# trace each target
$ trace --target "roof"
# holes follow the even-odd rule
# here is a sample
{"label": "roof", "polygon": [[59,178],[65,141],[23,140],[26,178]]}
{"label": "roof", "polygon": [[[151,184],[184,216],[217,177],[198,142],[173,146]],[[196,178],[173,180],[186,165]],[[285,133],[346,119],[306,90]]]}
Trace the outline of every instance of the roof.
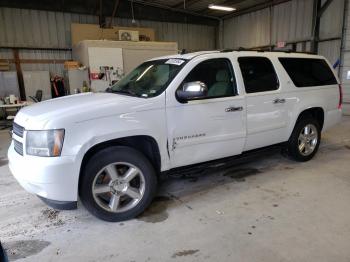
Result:
{"label": "roof", "polygon": [[[274,1],[258,0],[166,0],[168,1],[160,0],[148,0],[147,3],[181,10],[193,12],[198,14],[211,16],[221,18],[231,13],[230,12],[226,12],[209,9],[208,6],[211,4],[222,5],[236,8],[237,12],[239,12],[253,8],[263,7],[267,4],[273,4]],[[134,1],[141,3],[146,1],[138,1]]]}
{"label": "roof", "polygon": [[[130,18],[130,4],[132,3],[134,7],[135,16],[139,19],[163,21],[165,19],[171,21],[181,14],[194,18],[187,22],[193,22],[197,21],[200,23],[208,22],[208,20],[216,21],[220,18],[224,18],[228,16],[234,16],[249,12],[256,11],[274,5],[289,1],[291,0],[166,0],[130,0],[124,1],[104,0],[101,8],[103,16],[111,16],[115,3],[118,3],[115,16],[120,17]],[[83,1],[79,0],[62,1],[52,0],[1,0],[0,6],[5,7],[28,9],[45,10],[61,12],[82,13],[96,15],[100,13],[99,1],[93,0],[87,0]],[[236,8],[235,12],[229,12],[214,10],[207,8],[211,4],[222,5]],[[162,12],[158,11],[162,8]],[[202,18],[202,20],[197,19]]]}
{"label": "roof", "polygon": [[231,53],[235,55],[236,56],[260,56],[281,57],[302,57],[317,58],[321,58],[322,56],[312,54],[308,53],[293,52],[285,51],[252,51],[246,50],[242,51],[236,50],[229,51],[225,50],[222,51],[216,50],[212,51],[203,51],[183,54],[179,54],[159,57],[157,57],[150,60],[165,59],[170,59],[172,58],[189,60],[195,57],[203,55],[220,54],[224,54]]}
{"label": "roof", "polygon": [[166,59],[175,58],[189,60],[196,56],[207,54],[218,53],[221,51],[198,51],[200,52],[195,52],[183,54],[178,54],[166,56],[158,57],[150,60],[161,59]]}

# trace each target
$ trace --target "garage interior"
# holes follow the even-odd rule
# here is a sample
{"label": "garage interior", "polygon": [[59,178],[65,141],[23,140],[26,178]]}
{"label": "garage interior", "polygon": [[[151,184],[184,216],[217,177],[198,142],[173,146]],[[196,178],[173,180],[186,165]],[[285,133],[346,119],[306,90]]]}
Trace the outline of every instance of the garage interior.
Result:
{"label": "garage interior", "polygon": [[[343,0],[169,0],[108,0],[64,1],[42,0],[38,1],[0,0],[0,221],[0,240],[10,261],[249,261],[350,261],[350,223],[349,203],[350,199],[350,19],[349,1]],[[323,133],[319,152],[311,161],[300,163],[288,159],[275,150],[225,168],[213,168],[190,174],[175,176],[163,181],[151,206],[138,218],[118,223],[108,223],[94,217],[78,202],[78,210],[60,211],[48,207],[35,196],[26,192],[17,182],[9,170],[7,153],[11,140],[12,121],[19,107],[9,109],[1,106],[12,103],[19,104],[26,100],[29,104],[65,95],[90,91],[101,91],[143,61],[161,55],[223,49],[298,52],[314,53],[326,57],[339,77],[343,92],[343,117],[340,124]],[[208,7],[212,4],[231,7],[231,11],[214,10]],[[114,48],[123,49],[124,55],[110,50]],[[106,49],[102,53],[94,53],[97,47]],[[126,40],[131,43],[122,44]]]}

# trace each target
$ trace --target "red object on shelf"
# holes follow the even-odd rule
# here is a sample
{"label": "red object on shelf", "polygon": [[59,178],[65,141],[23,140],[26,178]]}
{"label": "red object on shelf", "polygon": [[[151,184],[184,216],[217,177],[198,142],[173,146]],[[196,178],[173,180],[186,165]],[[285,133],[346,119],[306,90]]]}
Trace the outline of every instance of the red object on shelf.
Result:
{"label": "red object on shelf", "polygon": [[99,73],[90,73],[90,79],[93,80],[98,80],[99,78]]}

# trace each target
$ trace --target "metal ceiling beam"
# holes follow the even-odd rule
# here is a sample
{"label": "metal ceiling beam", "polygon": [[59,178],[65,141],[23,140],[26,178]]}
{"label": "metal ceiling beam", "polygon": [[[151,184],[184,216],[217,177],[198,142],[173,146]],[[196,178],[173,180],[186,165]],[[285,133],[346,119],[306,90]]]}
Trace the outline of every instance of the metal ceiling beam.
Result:
{"label": "metal ceiling beam", "polygon": [[327,9],[333,1],[334,0],[327,0],[322,6],[319,11],[318,15],[320,18]]}
{"label": "metal ceiling beam", "polygon": [[182,13],[194,16],[200,17],[217,20],[220,20],[220,18],[213,16],[206,15],[192,11],[189,10],[176,8],[169,6],[161,4],[148,2],[143,0],[127,0],[130,2],[136,3],[147,6],[150,6],[163,9],[168,10],[175,12]]}
{"label": "metal ceiling beam", "polygon": [[[166,22],[198,24],[216,26],[219,24],[220,19],[216,17],[197,13],[187,10],[166,6],[166,1],[162,4],[157,4],[149,1],[133,0],[136,20],[149,20]],[[95,15],[99,16],[99,0],[32,0],[0,0],[0,7],[41,10],[49,11]],[[124,0],[119,3],[117,10],[118,14],[118,18],[126,18],[131,19],[130,4],[131,0]],[[114,7],[115,0],[103,0],[102,16],[109,17]],[[91,7],[95,7],[93,11]]]}
{"label": "metal ceiling beam", "polygon": [[183,7],[186,7],[187,9],[187,7],[192,5],[201,1],[202,0],[182,0],[181,2],[176,4],[170,7],[175,8],[182,8],[186,9]]}
{"label": "metal ceiling beam", "polygon": [[120,1],[121,0],[115,0],[115,2],[112,14],[110,20],[108,27],[111,28],[113,23],[113,20],[116,14]]}
{"label": "metal ceiling beam", "polygon": [[26,94],[25,90],[23,74],[20,62],[19,54],[19,50],[17,49],[12,49],[13,53],[14,61],[17,75],[18,81],[19,89],[21,100],[26,100]]}
{"label": "metal ceiling beam", "polygon": [[104,15],[103,14],[103,0],[98,0],[99,2],[99,24],[101,28],[107,27],[106,26],[106,20]]}
{"label": "metal ceiling beam", "polygon": [[321,0],[314,0],[313,20],[313,30],[312,35],[311,48],[312,52],[317,53],[318,53],[318,48],[320,40],[320,26],[321,18],[323,14],[327,9],[333,1],[334,0],[327,0],[322,6],[322,4]]}
{"label": "metal ceiling beam", "polygon": [[227,19],[245,14],[261,10],[269,7],[287,2],[292,1],[290,0],[271,0],[273,1],[268,1],[264,3],[255,5],[251,7],[245,9],[239,10],[231,14],[227,15],[221,16],[222,19]]}

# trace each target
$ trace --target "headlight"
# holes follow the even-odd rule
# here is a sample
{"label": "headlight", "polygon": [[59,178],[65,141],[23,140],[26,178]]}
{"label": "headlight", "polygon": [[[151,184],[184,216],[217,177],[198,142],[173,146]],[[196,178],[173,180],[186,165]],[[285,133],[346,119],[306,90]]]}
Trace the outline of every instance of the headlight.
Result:
{"label": "headlight", "polygon": [[26,138],[26,154],[30,155],[48,157],[55,157],[60,156],[63,144],[64,138],[64,129],[56,129],[58,130],[53,130],[31,131],[27,131]]}

